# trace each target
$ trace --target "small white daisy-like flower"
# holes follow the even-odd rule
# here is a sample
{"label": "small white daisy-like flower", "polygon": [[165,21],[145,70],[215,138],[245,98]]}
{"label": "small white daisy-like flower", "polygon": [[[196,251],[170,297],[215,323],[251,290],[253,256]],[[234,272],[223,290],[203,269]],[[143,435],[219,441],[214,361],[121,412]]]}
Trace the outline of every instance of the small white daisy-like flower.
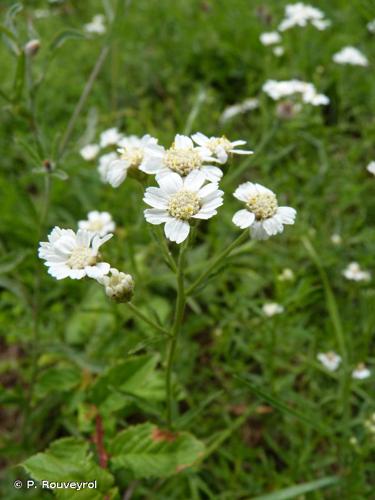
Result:
{"label": "small white daisy-like flower", "polygon": [[328,351],[330,352],[322,353],[317,354],[317,358],[327,370],[331,371],[335,371],[339,366],[342,360],[340,356],[334,352],[332,351]]}
{"label": "small white daisy-like flower", "polygon": [[371,275],[370,271],[362,270],[358,262],[351,262],[343,271],[342,273],[345,278],[349,280],[356,281],[368,281],[371,279]]}
{"label": "small white daisy-like flower", "polygon": [[265,32],[260,35],[260,40],[263,45],[267,46],[276,44],[280,42],[281,41],[281,37],[279,33],[275,31],[271,32]]}
{"label": "small white daisy-like flower", "polygon": [[122,136],[117,127],[113,127],[102,132],[100,136],[100,146],[103,148],[116,145],[121,140]]}
{"label": "small white daisy-like flower", "polygon": [[356,367],[352,373],[352,377],[355,379],[362,380],[370,377],[371,373],[370,369],[366,367],[364,363],[359,363]]}
{"label": "small white daisy-like flower", "polygon": [[49,274],[59,280],[68,277],[72,279],[80,279],[86,276],[97,279],[109,273],[110,267],[109,263],[100,262],[99,247],[111,238],[113,234],[108,234],[102,238],[97,234],[81,229],[76,233],[70,229],[62,229],[56,226],[48,237],[48,242],[41,242],[39,248],[38,254],[40,258],[46,260],[45,264],[48,268]]}
{"label": "small white daisy-like flower", "polygon": [[103,34],[106,32],[105,19],[104,15],[100,14],[94,16],[90,23],[84,24],[84,28],[87,33],[94,34]]}
{"label": "small white daisy-like flower", "polygon": [[115,268],[110,268],[110,275],[108,275],[98,278],[98,282],[104,286],[106,295],[113,300],[117,302],[126,302],[130,301],[133,295],[134,289],[134,281],[132,276],[128,274],[121,272]]}
{"label": "small white daisy-like flower", "polygon": [[102,237],[106,235],[115,231],[115,224],[110,213],[107,212],[91,211],[87,214],[88,219],[79,221],[78,224],[79,229],[84,229],[84,230],[99,234]]}
{"label": "small white daisy-like flower", "polygon": [[221,123],[224,123],[230,119],[240,114],[242,114],[255,109],[259,107],[259,99],[255,98],[248,98],[242,102],[237,104],[232,105],[225,108],[219,119]]}
{"label": "small white daisy-like flower", "polygon": [[340,245],[342,242],[342,238],[340,234],[339,233],[335,233],[331,235],[331,242],[335,245]]}
{"label": "small white daisy-like flower", "polygon": [[285,268],[278,276],[278,280],[281,281],[285,282],[286,281],[294,281],[295,277],[293,270],[289,268]]}
{"label": "small white daisy-like flower", "polygon": [[218,182],[221,178],[223,174],[221,169],[213,165],[207,164],[217,161],[212,155],[212,153],[209,149],[202,147],[195,147],[191,138],[187,136],[177,134],[172,145],[169,149],[165,149],[160,146],[154,146],[149,149],[149,153],[143,165],[142,170],[149,174],[156,174],[156,178],[172,172],[182,176],[186,176],[193,171],[201,171],[206,177],[206,179],[212,182]]}
{"label": "small white daisy-like flower", "polygon": [[375,175],[375,161],[371,161],[367,166],[366,168],[368,172],[372,174],[373,175]]}
{"label": "small white daisy-like flower", "polygon": [[329,104],[329,99],[326,95],[318,93],[314,85],[310,83],[295,79],[293,80],[280,81],[272,80],[267,80],[263,86],[262,89],[266,94],[274,100],[278,100],[297,94],[301,96],[303,102],[307,104],[311,104],[315,106],[325,105]]}
{"label": "small white daisy-like flower", "polygon": [[251,235],[254,239],[263,240],[282,232],[284,224],[294,224],[296,215],[296,210],[290,207],[279,207],[276,196],[271,190],[259,184],[255,184],[250,182],[247,182],[240,185],[234,193],[235,197],[246,204],[246,208],[238,211],[234,215],[232,220],[234,224],[243,229],[250,228]]}
{"label": "small white daisy-like flower", "polygon": [[242,146],[246,144],[246,141],[242,140],[232,141],[234,142],[229,141],[225,136],[221,137],[209,137],[199,132],[192,135],[193,140],[198,146],[206,149],[210,151],[213,156],[222,164],[226,163],[230,154],[234,154],[247,155],[253,154],[253,151],[247,150],[237,149],[238,146]]}
{"label": "small white daisy-like flower", "polygon": [[270,317],[280,314],[284,312],[284,307],[281,305],[277,303],[267,303],[263,305],[262,309],[265,316]]}
{"label": "small white daisy-like flower", "polygon": [[285,51],[283,47],[282,46],[278,46],[273,48],[273,54],[277,57],[282,57],[280,56],[284,55]]}
{"label": "small white daisy-like flower", "polygon": [[351,46],[347,46],[342,49],[338,52],[333,55],[333,61],[338,64],[345,64],[350,65],[361,66],[365,67],[368,66],[368,60],[364,54],[356,48]]}
{"label": "small white daisy-like flower", "polygon": [[278,28],[281,32],[297,26],[304,27],[310,24],[319,30],[324,30],[332,24],[326,19],[324,13],[320,10],[310,5],[305,4],[301,2],[298,2],[294,4],[290,4],[285,7],[285,16]]}
{"label": "small white daisy-like flower", "polygon": [[108,183],[108,170],[110,165],[113,161],[118,159],[118,155],[114,152],[110,152],[99,157],[98,171],[100,176],[101,181],[104,183]]}
{"label": "small white daisy-like flower", "polygon": [[206,178],[203,172],[194,170],[185,177],[181,177],[178,173],[172,173],[161,176],[157,180],[160,187],[150,187],[146,189],[144,201],[153,208],[145,210],[144,214],[147,221],[152,224],[157,225],[165,223],[164,230],[166,237],[170,240],[179,244],[187,238],[190,230],[190,223],[195,219],[208,219],[216,215],[217,211],[216,209],[223,204],[223,191],[219,190],[217,183],[209,183],[203,186],[205,182]]}
{"label": "small white daisy-like flower", "polygon": [[87,145],[82,148],[81,147],[80,154],[84,160],[89,161],[94,160],[97,156],[100,150],[100,149],[99,145],[95,144],[87,144]]}
{"label": "small white daisy-like flower", "polygon": [[148,156],[157,151],[164,149],[157,145],[157,140],[149,135],[145,135],[141,138],[134,136],[124,137],[119,142],[120,147],[118,150],[118,157],[109,163],[106,173],[106,179],[113,187],[117,187],[125,180],[130,169],[145,171],[145,167]]}

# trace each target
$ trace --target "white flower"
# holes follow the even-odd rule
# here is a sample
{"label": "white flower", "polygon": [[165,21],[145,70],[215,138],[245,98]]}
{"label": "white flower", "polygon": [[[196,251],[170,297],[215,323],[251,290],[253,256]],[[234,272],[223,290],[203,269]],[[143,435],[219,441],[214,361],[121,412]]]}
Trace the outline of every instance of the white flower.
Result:
{"label": "white flower", "polygon": [[281,37],[279,33],[275,31],[273,32],[265,32],[260,35],[260,40],[263,45],[267,46],[279,43],[281,41]]}
{"label": "white flower", "polygon": [[262,309],[265,316],[270,317],[274,316],[275,315],[280,314],[284,312],[284,307],[281,305],[277,303],[267,303],[263,305]]}
{"label": "white flower", "polygon": [[100,246],[111,238],[113,234],[109,234],[102,238],[97,234],[81,229],[76,233],[70,229],[62,229],[56,226],[48,237],[48,242],[41,242],[39,248],[38,254],[40,258],[46,260],[45,264],[48,268],[49,274],[59,280],[69,277],[72,279],[80,279],[86,276],[97,279],[109,273],[110,267],[109,263],[100,262],[99,250]]}
{"label": "white flower", "polygon": [[221,123],[224,123],[235,116],[255,109],[259,107],[259,100],[256,98],[248,98],[242,102],[225,108],[219,119]]}
{"label": "white flower", "polygon": [[356,281],[369,281],[371,278],[371,273],[368,271],[362,270],[360,266],[357,262],[351,262],[347,267],[342,273],[345,278],[349,280]]}
{"label": "white flower", "polygon": [[128,302],[132,297],[134,290],[134,281],[131,275],[121,272],[115,268],[110,268],[110,277],[109,275],[98,278],[98,282],[104,286],[106,295],[113,300],[117,302]]}
{"label": "white flower", "polygon": [[338,52],[333,55],[333,61],[338,64],[344,64],[360,66],[368,66],[368,61],[365,55],[360,51],[356,48],[351,46],[347,46],[342,49]]}
{"label": "white flower", "polygon": [[287,5],[285,9],[285,16],[278,28],[281,32],[291,28],[295,26],[304,27],[310,23],[319,30],[323,30],[330,26],[330,21],[324,18],[324,13],[320,10],[312,6],[300,2],[296,3]]}
{"label": "white flower", "polygon": [[121,140],[122,136],[122,135],[115,126],[102,132],[100,136],[100,144],[102,148],[115,145]]}
{"label": "white flower", "polygon": [[218,161],[213,156],[209,149],[202,147],[195,147],[193,142],[190,137],[177,134],[172,145],[169,149],[165,149],[160,146],[154,146],[149,149],[149,153],[143,165],[142,170],[149,174],[156,174],[157,178],[172,172],[177,173],[182,176],[186,176],[191,172],[196,170],[205,174],[206,179],[212,182],[218,182],[223,174],[220,168],[206,163]]}
{"label": "white flower", "polygon": [[160,188],[154,187],[148,187],[145,193],[144,201],[153,208],[145,210],[144,214],[147,221],[152,224],[157,225],[165,223],[164,231],[167,238],[172,241],[179,243],[183,242],[188,236],[190,229],[189,222],[195,219],[208,219],[217,214],[217,208],[223,204],[223,191],[219,190],[217,183],[209,183],[203,186],[206,179],[204,173],[194,170],[184,178],[176,173],[172,173],[162,176],[157,179]]}
{"label": "white flower", "polygon": [[355,369],[352,373],[352,377],[355,379],[362,380],[367,378],[370,377],[371,373],[371,372],[363,363],[359,363]]}
{"label": "white flower", "polygon": [[322,363],[324,367],[330,371],[335,371],[339,366],[342,360],[340,356],[334,352],[330,351],[325,353],[320,353],[317,355],[317,359]]}
{"label": "white flower", "polygon": [[296,79],[284,81],[267,80],[261,89],[274,100],[278,100],[295,94],[300,94],[303,102],[317,106],[329,104],[329,99],[326,95],[318,93],[315,87],[312,83],[304,82]]}
{"label": "white flower", "polygon": [[87,161],[90,161],[96,158],[100,150],[100,149],[99,145],[95,144],[89,144],[85,146],[80,150],[80,153],[83,159]]}
{"label": "white flower", "polygon": [[79,229],[83,229],[87,231],[93,232],[98,234],[102,237],[106,235],[115,231],[115,224],[110,213],[106,212],[90,211],[87,216],[89,220],[82,220],[78,222]]}
{"label": "white flower", "polygon": [[296,278],[295,277],[293,270],[289,268],[285,268],[279,275],[278,277],[279,281],[292,281]]}
{"label": "white flower", "polygon": [[26,55],[31,56],[32,58],[32,56],[36,55],[40,48],[41,44],[40,40],[36,39],[32,39],[25,44],[24,48]]}
{"label": "white flower", "polygon": [[138,169],[142,171],[147,171],[146,164],[148,156],[159,150],[163,151],[162,147],[157,145],[157,140],[149,135],[144,135],[141,139],[135,136],[125,137],[118,142],[121,146],[118,150],[118,157],[112,160],[108,166],[105,176],[106,180],[114,187],[117,187],[126,179],[129,169]]}
{"label": "white flower", "polygon": [[369,32],[374,34],[375,32],[375,19],[373,20],[367,24],[367,28]]}
{"label": "white flower", "polygon": [[110,152],[99,157],[98,171],[100,175],[100,178],[102,182],[107,183],[108,181],[108,170],[110,165],[113,161],[118,159],[118,155],[114,152]]}
{"label": "white flower", "polygon": [[278,46],[273,48],[273,54],[277,57],[281,57],[284,53],[285,51],[283,47],[282,46]]}
{"label": "white flower", "polygon": [[335,245],[340,245],[342,242],[342,238],[340,234],[336,233],[335,233],[331,235],[331,242]]}
{"label": "white flower", "polygon": [[102,34],[106,32],[105,19],[104,15],[99,14],[94,16],[91,22],[84,25],[84,28],[87,33]]}
{"label": "white flower", "polygon": [[225,136],[221,137],[209,137],[199,132],[192,135],[193,141],[201,147],[209,150],[212,155],[222,164],[226,163],[228,159],[229,154],[235,154],[246,155],[253,154],[253,151],[248,150],[236,149],[238,146],[242,146],[246,144],[246,141],[242,140],[232,141],[234,142],[229,141]]}
{"label": "white flower", "polygon": [[374,175],[375,175],[375,161],[371,161],[367,166],[367,168],[366,166],[368,172]]}
{"label": "white flower", "polygon": [[233,194],[239,200],[245,202],[247,208],[237,211],[234,215],[232,220],[234,224],[242,229],[249,228],[253,239],[263,240],[282,232],[284,224],[294,224],[296,215],[296,210],[290,207],[279,207],[276,196],[270,189],[266,188],[259,184],[255,184],[250,182],[247,182],[240,185]]}

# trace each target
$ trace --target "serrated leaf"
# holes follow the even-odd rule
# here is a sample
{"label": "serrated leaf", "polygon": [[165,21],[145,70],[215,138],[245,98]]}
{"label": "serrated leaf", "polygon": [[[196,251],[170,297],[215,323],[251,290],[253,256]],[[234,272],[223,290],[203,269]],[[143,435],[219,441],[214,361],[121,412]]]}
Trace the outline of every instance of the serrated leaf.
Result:
{"label": "serrated leaf", "polygon": [[62,438],[52,443],[46,452],[36,454],[25,461],[22,465],[32,478],[37,481],[66,482],[86,482],[97,481],[97,489],[90,489],[86,488],[79,491],[68,489],[53,490],[57,497],[63,500],[70,500],[73,496],[82,500],[102,500],[104,494],[108,492],[114,483],[112,475],[108,471],[103,469],[96,463],[89,450],[89,444],[83,440],[74,438]]}
{"label": "serrated leaf", "polygon": [[192,435],[186,432],[176,433],[159,429],[158,427],[150,423],[146,423],[131,427],[119,433],[115,438],[110,449],[113,465],[117,468],[131,469],[136,478],[166,477],[174,474],[194,464],[204,452],[204,444]]}
{"label": "serrated leaf", "polygon": [[50,50],[54,51],[56,49],[61,47],[67,40],[74,39],[85,39],[85,35],[81,32],[77,30],[69,29],[63,31],[56,35],[56,36],[52,41],[50,44]]}

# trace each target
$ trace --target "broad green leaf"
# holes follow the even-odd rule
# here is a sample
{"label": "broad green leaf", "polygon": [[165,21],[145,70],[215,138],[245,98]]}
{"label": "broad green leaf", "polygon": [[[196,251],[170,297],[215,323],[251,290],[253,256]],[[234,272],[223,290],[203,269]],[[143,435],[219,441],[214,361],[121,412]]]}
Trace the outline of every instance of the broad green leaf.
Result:
{"label": "broad green leaf", "polygon": [[178,433],[174,433],[162,430],[150,423],[146,423],[131,427],[119,433],[114,439],[110,450],[113,465],[117,468],[123,468],[130,469],[137,478],[162,477],[167,477],[193,465],[200,457],[204,452],[204,444],[192,435],[184,432]]}
{"label": "broad green leaf", "polygon": [[251,500],[285,500],[297,497],[301,495],[337,484],[340,480],[340,478],[336,476],[330,476],[314,481],[309,482],[294,486],[271,493],[255,497]]}
{"label": "broad green leaf", "polygon": [[22,465],[34,480],[40,481],[44,480],[54,482],[62,482],[66,481],[85,482],[97,481],[97,489],[90,489],[86,488],[79,491],[70,489],[63,489],[53,490],[58,498],[64,500],[69,500],[73,497],[82,500],[102,500],[104,495],[108,493],[113,484],[113,477],[108,471],[101,468],[95,461],[89,449],[89,444],[84,440],[73,438],[62,438],[52,443],[46,452],[36,454],[25,461]]}
{"label": "broad green leaf", "polygon": [[78,385],[81,381],[81,371],[77,368],[73,366],[56,366],[43,371],[36,384],[35,392],[39,397],[43,397],[51,392],[65,392],[69,391]]}

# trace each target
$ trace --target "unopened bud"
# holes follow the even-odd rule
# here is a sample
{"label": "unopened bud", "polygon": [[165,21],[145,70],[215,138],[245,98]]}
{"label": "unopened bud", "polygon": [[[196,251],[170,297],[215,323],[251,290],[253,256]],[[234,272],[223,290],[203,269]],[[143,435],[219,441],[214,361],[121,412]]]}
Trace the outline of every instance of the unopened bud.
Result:
{"label": "unopened bud", "polygon": [[100,283],[104,286],[106,295],[113,300],[117,302],[126,302],[130,301],[133,295],[134,289],[134,281],[131,275],[121,272],[114,268],[110,268],[110,275],[105,276],[100,279]]}
{"label": "unopened bud", "polygon": [[31,40],[25,44],[24,48],[26,55],[30,56],[32,57],[36,55],[41,45],[40,41],[37,39],[33,39]]}

